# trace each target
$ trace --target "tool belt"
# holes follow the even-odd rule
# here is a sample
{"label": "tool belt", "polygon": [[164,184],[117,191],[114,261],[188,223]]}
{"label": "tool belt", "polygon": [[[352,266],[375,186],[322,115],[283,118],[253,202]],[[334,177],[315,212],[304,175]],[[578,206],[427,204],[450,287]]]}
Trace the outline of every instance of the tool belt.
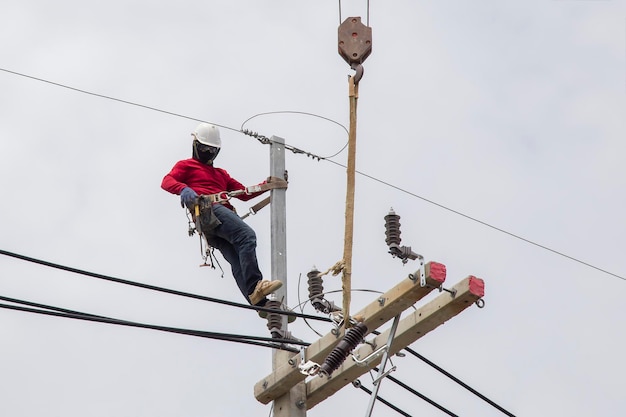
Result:
{"label": "tool belt", "polygon": [[213,211],[214,195],[202,195],[197,198],[197,206],[200,212],[195,215],[200,217],[196,219],[196,223],[199,221],[200,230],[206,234],[210,234],[212,230],[222,224]]}

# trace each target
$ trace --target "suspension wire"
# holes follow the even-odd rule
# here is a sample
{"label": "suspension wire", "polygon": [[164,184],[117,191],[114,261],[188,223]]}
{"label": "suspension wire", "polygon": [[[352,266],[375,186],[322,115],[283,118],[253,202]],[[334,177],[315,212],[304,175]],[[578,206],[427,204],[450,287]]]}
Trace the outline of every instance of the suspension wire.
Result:
{"label": "suspension wire", "polygon": [[38,259],[0,249],[0,254],[40,265],[95,278],[150,290],[160,292],[206,301],[227,305],[234,307],[249,309],[250,310],[271,312],[322,321],[331,322],[329,318],[293,312],[278,311],[264,307],[254,306],[219,299],[180,291],[127,280],[91,272]]}
{"label": "suspension wire", "polygon": [[[357,170],[356,173],[384,185],[392,188],[445,210],[517,239],[588,267],[619,279],[626,281],[626,277],[617,274],[601,268],[543,245],[497,227],[473,217],[421,196],[373,176]],[[201,122],[207,122],[203,120],[148,106],[95,93],[39,78],[21,73],[2,68],[0,68],[1,71],[50,84],[82,93],[152,110],[166,114],[190,120]],[[289,150],[297,154],[304,154],[318,160],[324,160],[341,167],[346,168],[346,166],[330,159],[322,157],[289,145],[285,143],[285,149]],[[223,125],[211,123],[220,127],[255,137],[262,143],[267,144],[271,142],[267,137],[247,131],[241,131],[234,128]]]}
{"label": "suspension wire", "polygon": [[[369,21],[370,23],[370,2],[371,1],[367,0],[367,16],[366,20],[367,22],[367,26],[370,26]],[[341,0],[338,0],[339,10],[339,24],[343,23],[342,22],[342,7]]]}
{"label": "suspension wire", "polygon": [[[412,393],[437,408],[441,411],[453,417],[460,417],[446,408],[442,406],[433,400],[424,395],[400,381],[391,375],[387,375],[386,378],[393,382]],[[378,368],[374,367],[372,368],[376,371],[378,371]]]}
{"label": "suspension wire", "polygon": [[[410,414],[409,414],[396,406],[383,398],[377,395],[376,398],[378,400],[400,414],[406,417],[414,417]],[[359,388],[371,396],[373,392],[362,385],[359,385]]]}
{"label": "suspension wire", "polygon": [[424,362],[466,389],[486,402],[506,415],[510,417],[514,417],[516,416],[491,400],[468,385],[448,372],[409,347],[405,347],[404,350],[423,361]]}
{"label": "suspension wire", "polygon": [[338,1],[339,7],[339,24],[343,23],[342,22],[342,7],[341,0]]}
{"label": "suspension wire", "polygon": [[[266,115],[279,114],[299,114],[319,118],[337,125],[343,129],[346,133],[346,135],[350,135],[348,129],[342,124],[332,119],[309,112],[297,111],[283,110],[285,111],[278,111],[264,112],[256,114],[248,118],[241,124],[240,128],[240,132],[250,132],[244,129],[245,124],[251,120],[257,117]],[[315,156],[319,160],[326,159],[335,157],[341,153],[348,145],[347,140],[343,147],[332,155],[324,156]]]}
{"label": "suspension wire", "polygon": [[[300,350],[281,345],[284,343],[307,346],[310,344],[308,343],[290,339],[283,339],[220,333],[188,329],[177,328],[120,320],[108,317],[76,312],[77,313],[71,313],[56,311],[59,308],[51,307],[54,310],[43,310],[0,303],[0,308],[45,315],[66,318],[110,324],[155,330],[166,332],[181,334],[218,340],[249,344],[259,346],[285,350],[296,353]],[[20,299],[12,302],[21,303]],[[31,304],[28,302],[22,302],[25,304]]]}

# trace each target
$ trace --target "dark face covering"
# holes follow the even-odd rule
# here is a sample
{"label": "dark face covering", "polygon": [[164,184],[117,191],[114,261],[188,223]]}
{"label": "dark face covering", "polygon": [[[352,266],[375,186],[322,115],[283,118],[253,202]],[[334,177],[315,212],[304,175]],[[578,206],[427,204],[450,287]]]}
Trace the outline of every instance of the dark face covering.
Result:
{"label": "dark face covering", "polygon": [[211,165],[213,161],[219,153],[220,148],[214,147],[209,145],[203,144],[196,140],[193,143],[193,158],[197,160],[202,163]]}

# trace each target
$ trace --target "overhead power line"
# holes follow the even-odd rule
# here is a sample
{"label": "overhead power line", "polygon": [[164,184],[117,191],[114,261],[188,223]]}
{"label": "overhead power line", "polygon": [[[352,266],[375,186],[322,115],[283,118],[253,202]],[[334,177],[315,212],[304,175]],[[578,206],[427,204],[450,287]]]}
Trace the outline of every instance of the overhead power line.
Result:
{"label": "overhead power line", "polygon": [[[473,217],[434,201],[426,198],[373,176],[357,170],[358,174],[433,205],[452,213],[502,233],[514,238],[575,262],[619,279],[626,281],[626,277],[622,276],[546,246]],[[126,104],[143,108],[186,119],[201,122],[207,122],[203,120],[133,102],[76,88],[3,68],[0,68],[0,71],[42,82],[86,94],[119,102]],[[346,166],[342,164],[327,158],[318,156],[314,154],[289,145],[285,143],[285,147],[295,153],[301,153],[311,156],[315,159],[327,161],[341,167],[346,168]],[[212,122],[211,123],[215,125],[230,130],[241,133],[246,133],[238,129]]]}
{"label": "overhead power line", "polygon": [[[376,398],[377,400],[391,408],[393,410],[406,417],[413,417],[412,415],[404,411],[392,403],[377,395]],[[359,384],[358,388],[365,392],[369,395],[371,396],[372,395],[372,391],[365,387]]]}
{"label": "overhead power line", "polygon": [[[395,189],[416,198],[477,223],[522,241],[573,261],[601,272],[626,281],[626,277],[624,277],[581,260],[536,242],[493,225],[436,202],[380,179],[365,173],[357,170],[356,172],[361,175],[372,180]],[[325,160],[329,162],[341,167],[346,168],[346,166],[338,162],[327,159]]]}
{"label": "overhead power line", "polygon": [[[74,87],[33,76],[9,70],[4,68],[0,68],[1,71],[49,84],[81,93],[118,102],[154,111],[198,122],[207,122],[204,120],[195,118],[169,111],[164,110],[149,106],[117,98],[110,96],[92,92]],[[210,123],[228,130],[238,131],[239,130],[212,122]]]}
{"label": "overhead power line", "polygon": [[210,297],[180,291],[137,282],[127,280],[97,273],[87,271],[34,258],[0,249],[0,254],[40,265],[95,278],[154,291],[206,301],[227,305],[234,307],[260,311],[274,312],[280,314],[289,315],[314,320],[332,322],[330,318],[293,312],[277,311],[263,307],[253,306]]}
{"label": "overhead power line", "polygon": [[[421,360],[433,368],[446,376],[458,384],[503,413],[510,417],[517,417],[499,405],[464,382],[425,357],[409,347],[405,347],[404,350],[417,358]],[[372,334],[378,335],[382,334],[378,331],[373,331]],[[373,369],[377,370],[376,368]]]}
{"label": "overhead power line", "polygon": [[296,353],[300,351],[298,349],[284,346],[285,343],[299,345],[308,346],[308,343],[290,339],[282,339],[221,333],[154,325],[128,321],[78,312],[40,304],[4,297],[0,297],[0,299],[11,302],[40,307],[38,308],[32,308],[0,303],[0,308],[45,315],[66,318],[110,324],[131,327],[155,330],[166,332],[193,336],[225,341],[248,344],[276,349],[287,350]]}
{"label": "overhead power line", "polygon": [[[423,394],[412,388],[391,375],[387,375],[385,378],[395,383],[406,390],[422,399],[435,407],[441,411],[452,417],[460,417],[454,413]],[[379,369],[376,366],[372,369],[378,372]]]}
{"label": "overhead power line", "polygon": [[474,389],[453,375],[412,349],[407,346],[404,350],[426,363],[455,382],[468,390],[472,393],[491,405],[506,415],[510,417],[515,417],[515,415],[505,409],[496,403]]}

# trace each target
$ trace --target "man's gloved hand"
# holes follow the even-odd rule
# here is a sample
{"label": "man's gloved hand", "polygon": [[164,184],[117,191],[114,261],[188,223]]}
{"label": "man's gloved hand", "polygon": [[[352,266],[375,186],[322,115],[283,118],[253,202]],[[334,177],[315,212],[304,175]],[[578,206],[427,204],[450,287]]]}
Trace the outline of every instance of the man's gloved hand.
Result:
{"label": "man's gloved hand", "polygon": [[189,187],[185,187],[181,192],[180,194],[181,198],[181,207],[183,207],[187,206],[188,208],[192,208],[194,201],[197,197],[197,193],[192,189]]}

